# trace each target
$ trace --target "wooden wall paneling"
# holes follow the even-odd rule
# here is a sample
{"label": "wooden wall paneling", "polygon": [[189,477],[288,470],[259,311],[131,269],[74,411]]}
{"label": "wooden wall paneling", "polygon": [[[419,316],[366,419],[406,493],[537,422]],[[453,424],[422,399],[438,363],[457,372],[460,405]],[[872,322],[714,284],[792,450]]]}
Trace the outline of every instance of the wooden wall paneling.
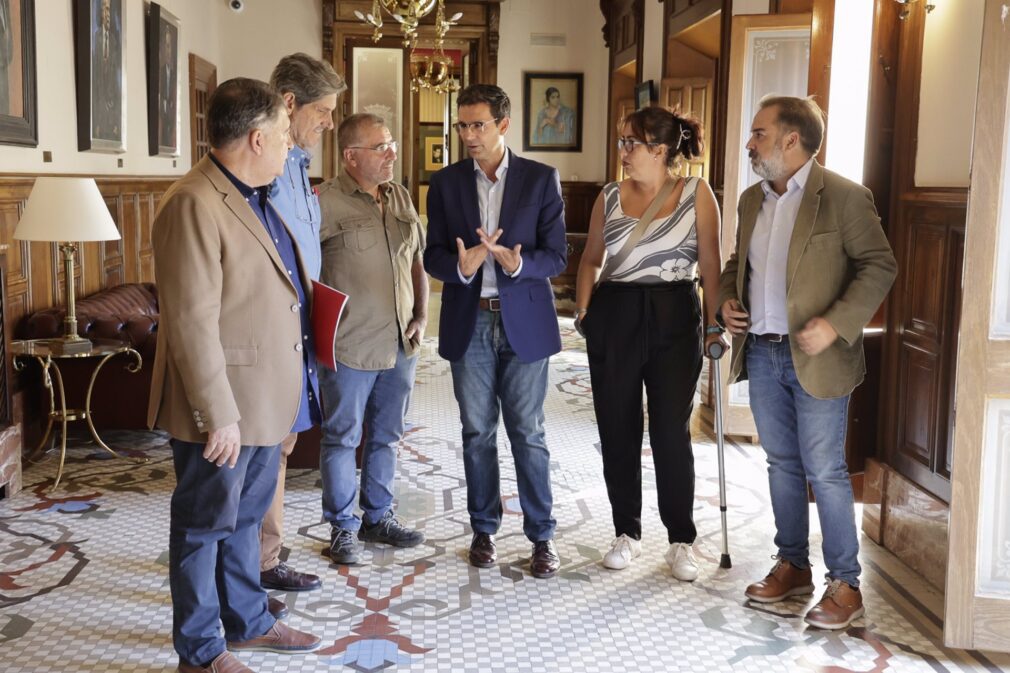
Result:
{"label": "wooden wall paneling", "polygon": [[[808,95],[812,95],[823,110],[829,110],[829,100],[831,65],[833,42],[833,22],[835,7],[835,0],[813,0],[811,20],[810,60],[808,74]],[[825,161],[827,145],[827,134],[816,159],[823,165]],[[827,124],[830,124],[830,114],[827,119]]]}
{"label": "wooden wall paneling", "polygon": [[[151,248],[151,226],[157,205],[175,177],[97,177],[96,181],[122,237],[119,241],[90,242],[79,245],[75,266],[75,292],[78,298],[124,282],[154,281],[153,256]],[[56,243],[13,241],[13,233],[34,181],[34,175],[0,175],[0,247],[7,246],[3,253],[7,266],[6,316],[16,338],[18,323],[27,315],[50,306],[64,305],[63,262]]]}

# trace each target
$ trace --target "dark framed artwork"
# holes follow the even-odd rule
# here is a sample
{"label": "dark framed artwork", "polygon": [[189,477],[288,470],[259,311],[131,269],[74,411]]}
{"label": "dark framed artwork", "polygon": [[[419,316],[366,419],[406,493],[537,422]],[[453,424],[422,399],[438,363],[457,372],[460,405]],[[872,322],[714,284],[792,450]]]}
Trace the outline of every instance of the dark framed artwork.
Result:
{"label": "dark framed artwork", "polygon": [[656,99],[655,93],[655,89],[653,80],[646,80],[636,85],[635,89],[636,109],[642,109],[651,106]]}
{"label": "dark framed artwork", "polygon": [[180,25],[178,18],[153,1],[149,6],[147,21],[147,42],[146,46],[148,105],[148,133],[149,155],[154,156],[180,156],[179,85],[179,47]]}
{"label": "dark framed artwork", "polygon": [[523,151],[582,152],[583,103],[583,73],[560,73],[526,72],[524,76],[523,120],[524,133]]}
{"label": "dark framed artwork", "polygon": [[74,21],[78,147],[79,151],[92,151],[122,153],[126,151],[125,64],[124,60],[125,14],[122,0],[74,0]]}
{"label": "dark framed artwork", "polygon": [[35,0],[0,0],[0,144],[38,147],[37,115],[36,111],[37,97],[35,27]]}
{"label": "dark framed artwork", "polygon": [[445,142],[444,129],[442,122],[432,123],[419,123],[419,150],[422,161],[418,162],[418,183],[428,183],[433,173],[444,167],[445,161],[444,146]]}

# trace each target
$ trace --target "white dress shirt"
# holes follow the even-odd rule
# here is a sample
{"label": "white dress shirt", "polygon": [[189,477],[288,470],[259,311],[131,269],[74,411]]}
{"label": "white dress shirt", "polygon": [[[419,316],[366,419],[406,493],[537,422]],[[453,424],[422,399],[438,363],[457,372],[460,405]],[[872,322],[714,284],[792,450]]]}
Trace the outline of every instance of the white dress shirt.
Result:
{"label": "white dress shirt", "polygon": [[768,181],[761,182],[765,197],[757,217],[748,252],[748,262],[750,269],[749,290],[750,332],[757,334],[789,334],[786,296],[788,252],[796,219],[813,162],[813,157],[788,180],[786,193],[779,196]]}
{"label": "white dress shirt", "polygon": [[[479,211],[482,228],[488,236],[492,236],[499,228],[499,222],[509,162],[509,153],[507,148],[502,161],[495,172],[496,180],[492,182],[480,167],[476,159],[472,160],[476,181]],[[483,263],[483,271],[481,294],[481,298],[498,297],[498,291],[495,270],[496,259],[489,253]],[[458,266],[457,271],[462,282],[467,285],[471,283],[475,275],[465,278]],[[513,278],[518,276],[522,269],[522,259],[514,274],[505,273]]]}

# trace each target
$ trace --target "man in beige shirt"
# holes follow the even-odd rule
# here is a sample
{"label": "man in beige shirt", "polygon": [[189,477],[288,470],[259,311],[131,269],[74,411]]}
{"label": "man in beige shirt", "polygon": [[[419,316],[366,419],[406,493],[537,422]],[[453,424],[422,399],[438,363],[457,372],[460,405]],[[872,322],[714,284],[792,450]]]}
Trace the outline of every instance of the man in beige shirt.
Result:
{"label": "man in beige shirt", "polygon": [[[323,408],[321,460],[323,514],[331,526],[330,558],[334,563],[351,564],[360,562],[362,541],[379,542],[400,547],[412,547],[424,541],[424,534],[401,525],[392,512],[397,444],[401,439],[427,313],[428,283],[422,264],[424,233],[407,191],[391,180],[398,147],[381,117],[359,113],[344,120],[337,131],[343,173],[320,188],[322,263],[321,281],[350,295],[334,348],[336,371],[320,368],[320,384]],[[360,520],[355,513],[357,490],[355,451],[361,439],[363,425],[368,431],[361,464]]]}

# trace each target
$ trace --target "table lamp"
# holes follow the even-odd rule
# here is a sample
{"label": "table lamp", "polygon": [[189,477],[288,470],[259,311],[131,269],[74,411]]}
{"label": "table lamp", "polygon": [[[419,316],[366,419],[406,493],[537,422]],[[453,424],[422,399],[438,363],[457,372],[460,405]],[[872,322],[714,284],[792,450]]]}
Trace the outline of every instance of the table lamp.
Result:
{"label": "table lamp", "polygon": [[75,308],[74,275],[74,258],[78,241],[94,241],[119,240],[121,236],[99,191],[94,179],[82,177],[43,177],[37,178],[15,231],[14,239],[21,240],[58,243],[63,257],[65,278],[66,316],[64,320],[64,337],[50,341],[49,347],[55,352],[68,353],[84,353],[91,351],[91,341],[78,335]]}

